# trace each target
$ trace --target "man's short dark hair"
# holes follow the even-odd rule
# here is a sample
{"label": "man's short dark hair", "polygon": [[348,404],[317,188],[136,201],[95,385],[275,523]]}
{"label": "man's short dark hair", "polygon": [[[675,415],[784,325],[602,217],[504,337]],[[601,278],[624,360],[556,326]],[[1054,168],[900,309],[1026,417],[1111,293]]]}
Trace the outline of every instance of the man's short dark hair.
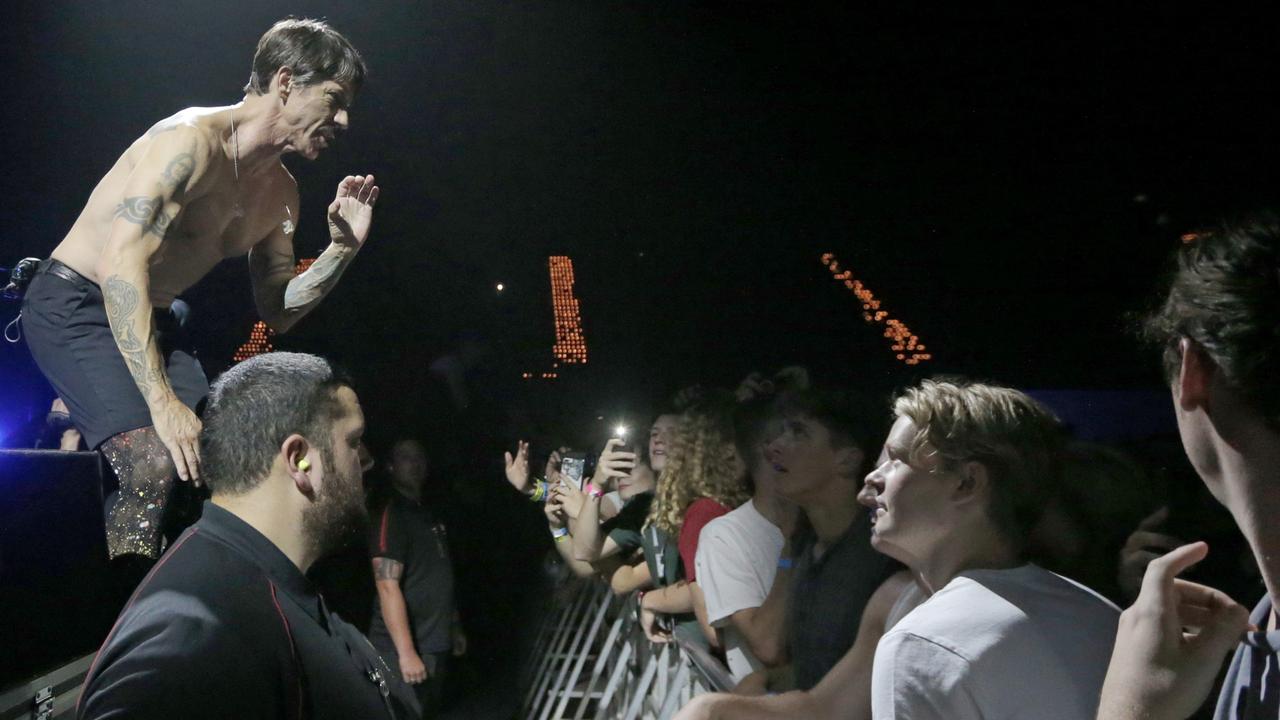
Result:
{"label": "man's short dark hair", "polygon": [[205,479],[211,491],[217,494],[236,495],[252,490],[266,477],[283,442],[289,435],[297,433],[324,452],[331,451],[331,427],[343,411],[335,393],[338,388],[351,385],[348,379],[321,357],[298,353],[274,352],[255,356],[229,369],[213,384],[203,421],[201,437],[201,456]]}
{"label": "man's short dark hair", "polygon": [[1163,346],[1166,374],[1171,381],[1176,377],[1181,359],[1179,341],[1186,337],[1205,350],[1232,386],[1265,417],[1270,426],[1280,428],[1280,218],[1270,212],[1190,236],[1177,255],[1177,265],[1162,306],[1145,322],[1145,337]]}
{"label": "man's short dark hair", "polygon": [[293,74],[293,82],[303,86],[331,80],[349,85],[353,93],[359,90],[367,73],[367,68],[360,54],[345,37],[321,20],[288,18],[275,23],[259,40],[253,61],[250,79],[244,90],[246,94],[260,95],[267,92],[273,75],[282,67],[289,67]]}
{"label": "man's short dark hair", "polygon": [[851,389],[834,387],[816,387],[782,394],[775,403],[774,417],[803,417],[816,421],[830,432],[832,447],[840,448],[853,446],[864,453],[864,467],[860,469],[859,480],[869,469],[886,433],[888,416],[882,404],[870,402],[868,397]]}
{"label": "man's short dark hair", "polygon": [[774,418],[773,412],[774,398],[767,397],[755,397],[739,403],[733,411],[734,444],[740,457],[750,472],[754,471],[760,447],[771,439],[767,436],[770,423]]}

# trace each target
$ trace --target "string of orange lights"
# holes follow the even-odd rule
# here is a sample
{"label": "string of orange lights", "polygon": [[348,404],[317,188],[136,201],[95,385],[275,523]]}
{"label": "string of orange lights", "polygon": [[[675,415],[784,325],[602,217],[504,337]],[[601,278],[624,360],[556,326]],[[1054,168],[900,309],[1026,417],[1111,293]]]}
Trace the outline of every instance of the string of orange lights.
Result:
{"label": "string of orange lights", "polygon": [[862,302],[862,318],[870,324],[880,324],[885,327],[883,336],[891,342],[890,348],[895,354],[896,359],[912,366],[932,359],[932,354],[925,352],[926,346],[920,342],[918,336],[912,333],[909,327],[899,320],[890,316],[889,312],[882,308],[882,302],[859,280],[854,278],[850,270],[842,270],[834,253],[827,252],[821,255],[821,261],[829,270],[836,281],[840,282]]}
{"label": "string of orange lights", "polygon": [[550,380],[558,378],[560,365],[585,365],[588,361],[588,352],[581,320],[580,303],[574,293],[574,273],[572,260],[567,256],[549,256],[548,261],[552,298],[555,339],[552,350],[554,362],[550,370],[539,372],[523,372],[522,378],[528,380],[537,378]]}
{"label": "string of orange lights", "polygon": [[[271,339],[275,333],[265,322],[258,320],[254,325],[250,332],[249,340],[240,346],[233,355],[233,362],[238,363],[260,354],[272,352],[274,348]],[[315,258],[301,259],[295,267],[295,276],[307,270],[315,260]]]}
{"label": "string of orange lights", "polygon": [[553,346],[553,354],[560,363],[571,364],[586,364],[588,359],[587,347],[582,327],[579,302],[574,293],[574,273],[572,260],[567,256],[550,256],[549,263],[556,340]]}

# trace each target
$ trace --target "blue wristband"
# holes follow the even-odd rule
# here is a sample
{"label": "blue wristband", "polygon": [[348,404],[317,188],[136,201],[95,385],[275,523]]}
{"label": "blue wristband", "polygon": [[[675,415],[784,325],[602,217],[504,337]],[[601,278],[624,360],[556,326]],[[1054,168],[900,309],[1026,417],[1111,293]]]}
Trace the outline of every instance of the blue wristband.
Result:
{"label": "blue wristband", "polygon": [[777,565],[778,569],[784,569],[788,570],[793,568],[793,559],[788,557],[780,557]]}

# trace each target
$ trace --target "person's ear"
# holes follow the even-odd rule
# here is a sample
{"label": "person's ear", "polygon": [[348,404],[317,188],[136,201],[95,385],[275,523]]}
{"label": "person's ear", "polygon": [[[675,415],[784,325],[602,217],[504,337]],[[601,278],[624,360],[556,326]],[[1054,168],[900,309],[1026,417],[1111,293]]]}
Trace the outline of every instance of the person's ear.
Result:
{"label": "person's ear", "polygon": [[1181,409],[1188,412],[1208,405],[1210,385],[1217,368],[1214,362],[1199,344],[1187,338],[1183,338],[1179,342],[1181,359],[1176,383],[1177,391],[1177,400]]}
{"label": "person's ear", "polygon": [[836,449],[835,458],[837,472],[840,476],[861,479],[861,473],[865,460],[865,453],[859,448],[853,445]]}
{"label": "person's ear", "polygon": [[292,69],[286,66],[281,66],[274,75],[272,83],[274,91],[279,98],[282,104],[286,103],[290,94],[294,88]]}
{"label": "person's ear", "polygon": [[314,496],[315,490],[312,480],[312,473],[319,471],[317,454],[303,436],[295,433],[288,436],[281,445],[281,453],[288,473],[298,491],[309,497]]}
{"label": "person's ear", "polygon": [[954,486],[953,498],[960,504],[965,504],[975,502],[985,502],[990,492],[991,479],[990,471],[986,465],[977,461],[968,461],[961,464],[956,473],[958,477]]}

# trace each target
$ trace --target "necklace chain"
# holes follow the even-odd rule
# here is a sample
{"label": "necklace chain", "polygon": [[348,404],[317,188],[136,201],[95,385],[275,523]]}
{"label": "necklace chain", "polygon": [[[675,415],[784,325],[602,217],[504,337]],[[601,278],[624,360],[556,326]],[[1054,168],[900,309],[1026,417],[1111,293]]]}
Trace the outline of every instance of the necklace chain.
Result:
{"label": "necklace chain", "polygon": [[234,113],[234,106],[230,110],[231,125],[233,137],[233,170],[236,184],[234,205],[233,212],[238,217],[243,216],[243,210],[240,203],[238,164],[239,147],[238,142],[238,130],[235,122]]}
{"label": "necklace chain", "polygon": [[[238,139],[238,129],[235,122],[234,113],[234,106],[230,110],[231,125],[233,140],[233,170],[236,183],[235,201],[233,211],[236,217],[241,217],[245,214],[240,202],[238,163],[239,148]],[[286,202],[285,206],[286,218],[282,224],[284,233],[289,236],[293,233],[295,226],[292,220],[291,210]]]}
{"label": "necklace chain", "polygon": [[238,184],[238,156],[239,152],[238,139],[238,131],[235,123],[234,112],[234,108],[232,108],[230,112],[232,132],[233,132],[233,171]]}

